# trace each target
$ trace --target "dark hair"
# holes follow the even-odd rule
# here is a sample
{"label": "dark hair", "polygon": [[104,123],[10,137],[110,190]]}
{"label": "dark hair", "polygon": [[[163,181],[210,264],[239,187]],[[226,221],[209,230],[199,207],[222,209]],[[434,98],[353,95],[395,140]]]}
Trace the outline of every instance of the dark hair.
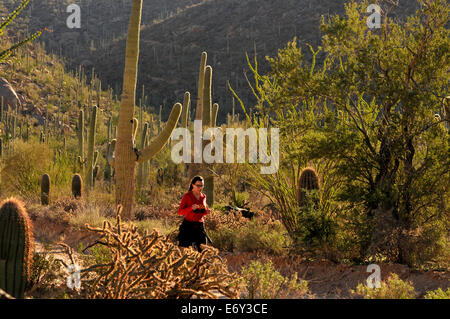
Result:
{"label": "dark hair", "polygon": [[191,181],[189,189],[190,192],[193,188],[193,186],[192,185],[196,183],[198,181],[204,182],[204,180],[202,176],[195,176]]}

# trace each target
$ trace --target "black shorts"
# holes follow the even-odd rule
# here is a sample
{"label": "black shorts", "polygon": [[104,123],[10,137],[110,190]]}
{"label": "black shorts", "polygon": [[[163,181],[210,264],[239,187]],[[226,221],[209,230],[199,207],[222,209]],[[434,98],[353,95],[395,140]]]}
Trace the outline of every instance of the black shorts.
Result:
{"label": "black shorts", "polygon": [[195,244],[200,252],[200,244],[207,244],[208,238],[203,222],[191,222],[184,219],[182,223],[179,228],[179,234],[177,238],[179,242],[179,246],[184,247],[188,247]]}

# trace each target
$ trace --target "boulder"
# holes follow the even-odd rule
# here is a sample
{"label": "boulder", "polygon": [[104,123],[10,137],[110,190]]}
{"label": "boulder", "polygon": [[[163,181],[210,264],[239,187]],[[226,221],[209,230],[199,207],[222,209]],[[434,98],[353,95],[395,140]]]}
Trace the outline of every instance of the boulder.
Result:
{"label": "boulder", "polygon": [[17,106],[16,105],[20,108],[22,104],[17,94],[13,88],[10,84],[5,78],[1,77],[0,78],[0,102],[1,104],[1,99],[3,96],[4,106],[13,109]]}

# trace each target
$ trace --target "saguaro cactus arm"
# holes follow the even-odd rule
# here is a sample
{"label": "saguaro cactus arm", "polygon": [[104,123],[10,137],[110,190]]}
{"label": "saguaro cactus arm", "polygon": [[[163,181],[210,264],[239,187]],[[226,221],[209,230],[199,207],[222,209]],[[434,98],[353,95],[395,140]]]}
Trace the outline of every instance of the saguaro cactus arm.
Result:
{"label": "saguaro cactus arm", "polygon": [[162,149],[169,139],[178,122],[182,110],[182,106],[180,103],[176,103],[173,108],[171,112],[168,120],[165,127],[161,133],[150,143],[150,145],[143,150],[138,157],[137,162],[141,163],[146,161],[150,159]]}
{"label": "saguaro cactus arm", "polygon": [[107,151],[107,155],[106,158],[108,162],[111,167],[114,167],[115,163],[114,152],[115,151],[116,139],[113,139],[108,145]]}
{"label": "saguaro cactus arm", "polygon": [[202,125],[203,127],[207,127],[211,125],[210,120],[211,120],[212,104],[212,96],[211,92],[212,84],[212,67],[208,65],[205,70],[204,84],[203,97],[203,106]]}
{"label": "saguaro cactus arm", "polygon": [[204,84],[205,72],[206,68],[207,54],[206,52],[202,52],[201,59],[199,75],[198,82],[198,86],[197,105],[195,119],[196,120],[202,120],[203,112],[203,98]]}
{"label": "saguaro cactus arm", "polygon": [[181,127],[187,128],[188,126],[188,115],[190,107],[190,94],[189,92],[185,92],[184,98],[182,111],[181,118]]}

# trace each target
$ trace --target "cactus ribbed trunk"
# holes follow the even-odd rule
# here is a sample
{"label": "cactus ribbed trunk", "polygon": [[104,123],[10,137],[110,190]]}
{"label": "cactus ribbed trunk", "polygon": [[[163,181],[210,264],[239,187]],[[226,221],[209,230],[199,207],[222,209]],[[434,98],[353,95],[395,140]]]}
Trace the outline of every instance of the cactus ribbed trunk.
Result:
{"label": "cactus ribbed trunk", "polygon": [[4,200],[0,205],[0,288],[15,298],[24,298],[24,293],[28,282],[30,278],[33,255],[33,241],[32,223],[22,203],[14,198]]}
{"label": "cactus ribbed trunk", "polygon": [[94,153],[95,141],[95,136],[97,121],[97,113],[98,107],[94,106],[92,109],[92,113],[90,122],[89,133],[89,137],[88,152],[86,162],[87,168],[87,172],[85,180],[86,182],[86,190],[89,191],[93,187],[94,183],[93,171],[96,165],[97,160],[98,156],[98,153]]}
{"label": "cactus ribbed trunk", "polygon": [[139,52],[139,47],[140,27],[142,8],[142,0],[133,0],[126,47],[126,52],[122,94],[118,122],[117,142],[115,149],[116,154],[115,158],[116,180],[116,204],[123,206],[123,216],[126,220],[131,218],[134,197],[129,195],[134,194],[135,184],[135,178],[136,156],[133,150],[133,120],[135,101],[137,76]]}

